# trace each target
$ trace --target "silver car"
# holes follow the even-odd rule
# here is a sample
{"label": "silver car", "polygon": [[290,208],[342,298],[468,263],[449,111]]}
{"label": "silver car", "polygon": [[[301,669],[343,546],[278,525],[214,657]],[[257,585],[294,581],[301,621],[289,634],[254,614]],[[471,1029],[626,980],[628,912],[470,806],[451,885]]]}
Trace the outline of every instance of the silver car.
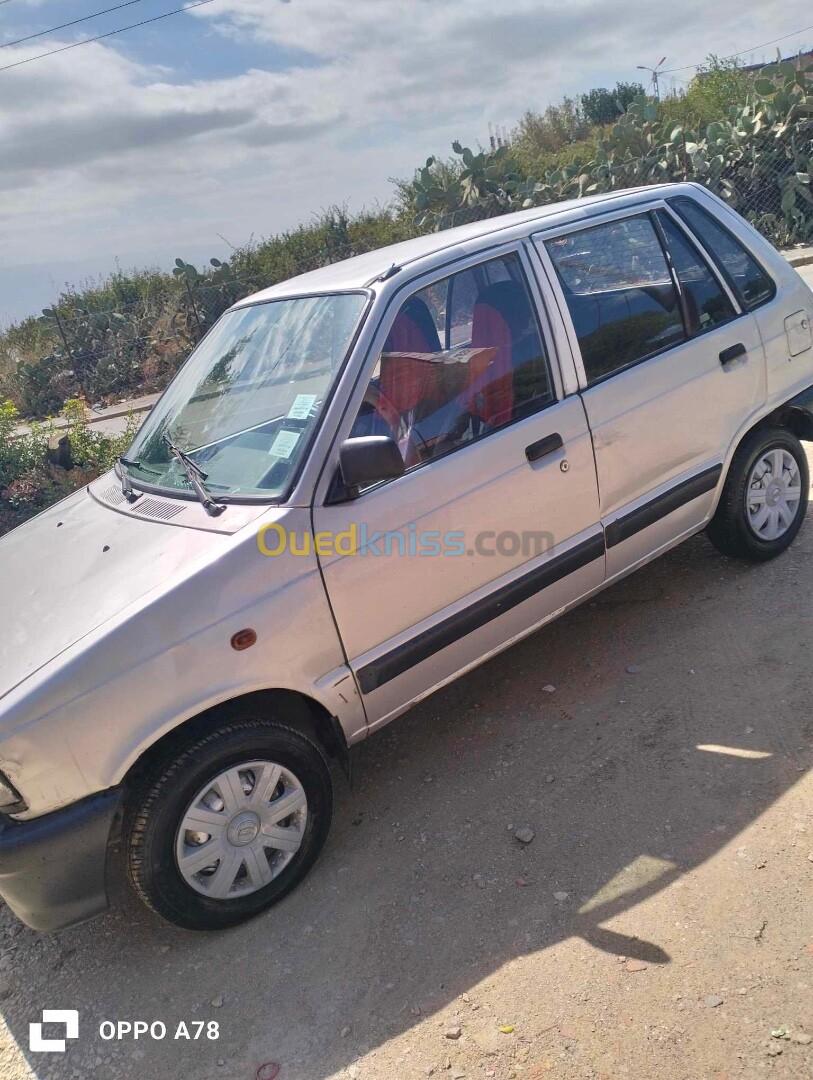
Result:
{"label": "silver car", "polygon": [[638,189],[544,207],[423,237],[315,271],[240,301],[207,334],[154,409],[116,469],[0,541],[0,589],[5,615],[0,648],[0,893],[28,925],[50,931],[104,910],[109,851],[121,845],[135,890],[164,919],[194,929],[228,928],[277,902],[307,874],[325,842],[332,817],[331,758],[349,770],[349,749],[422,698],[701,529],[724,554],[758,561],[775,557],[791,543],[805,518],[810,478],[800,439],[813,439],[813,295],[783,258],[735,212],[699,186],[683,184]]}

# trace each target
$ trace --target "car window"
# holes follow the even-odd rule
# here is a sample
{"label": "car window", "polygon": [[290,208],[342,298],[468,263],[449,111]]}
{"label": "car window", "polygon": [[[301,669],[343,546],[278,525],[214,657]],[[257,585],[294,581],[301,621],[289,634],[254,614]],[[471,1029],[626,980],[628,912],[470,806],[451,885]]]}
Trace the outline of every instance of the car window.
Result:
{"label": "car window", "polygon": [[722,268],[744,308],[750,310],[772,298],[776,288],[772,280],[748,251],[714,216],[698,204],[695,200],[685,196],[679,196],[668,201],[699,238],[705,248]]}
{"label": "car window", "polygon": [[685,340],[686,334],[679,301],[659,238],[648,214],[605,223],[546,241],[546,247],[560,280],[579,342],[588,384]]}
{"label": "car window", "polygon": [[447,316],[447,309],[449,294],[448,279],[428,288],[425,292],[425,299],[437,331],[442,340],[444,335]]}
{"label": "car window", "polygon": [[[410,296],[397,312],[350,435],[388,434],[396,440],[408,469],[458,448],[555,400],[548,361],[518,257],[511,254],[445,279]],[[439,331],[436,303],[437,295],[450,296],[445,325]]]}
{"label": "car window", "polygon": [[459,273],[446,281],[449,287],[450,304],[449,319],[449,346],[459,346],[468,344],[471,338],[472,320],[474,305],[479,290],[474,269]]}
{"label": "car window", "polygon": [[721,285],[697,249],[683,231],[667,213],[659,211],[658,218],[663,229],[670,255],[685,298],[690,329],[693,334],[702,333],[730,320],[736,316],[734,307]]}

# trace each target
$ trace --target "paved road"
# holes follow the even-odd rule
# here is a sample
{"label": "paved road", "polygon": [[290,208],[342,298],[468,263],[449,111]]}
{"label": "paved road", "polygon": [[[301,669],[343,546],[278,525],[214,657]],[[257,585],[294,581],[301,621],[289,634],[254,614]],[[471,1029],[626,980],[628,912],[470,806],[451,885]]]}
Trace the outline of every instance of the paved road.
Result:
{"label": "paved road", "polygon": [[[111,435],[121,435],[126,429],[130,416],[135,416],[142,422],[161,394],[154,393],[126,400],[117,404],[100,408],[88,407],[86,413],[89,422],[95,430]],[[62,416],[49,421],[53,429],[58,431],[68,426],[68,422]],[[30,425],[24,422],[15,428],[15,435],[24,435],[30,431]]]}

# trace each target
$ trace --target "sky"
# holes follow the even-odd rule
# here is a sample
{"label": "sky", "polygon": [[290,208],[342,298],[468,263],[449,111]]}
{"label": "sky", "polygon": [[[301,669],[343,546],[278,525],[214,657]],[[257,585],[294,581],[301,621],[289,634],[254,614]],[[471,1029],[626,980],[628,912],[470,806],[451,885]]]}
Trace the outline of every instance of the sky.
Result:
{"label": "sky", "polygon": [[[541,110],[564,95],[647,76],[635,67],[667,56],[666,69],[698,64],[709,52],[725,55],[746,50],[745,62],[774,57],[776,46],[754,48],[813,23],[810,0],[681,0],[659,5],[647,0],[513,0],[508,4],[485,0],[217,0],[113,37],[0,71],[0,326],[42,309],[65,283],[78,284],[120,267],[171,266],[175,256],[199,263],[246,242],[306,221],[331,204],[370,208],[392,198],[392,177],[407,177],[430,154],[448,154],[454,138],[473,146],[488,140],[489,125],[511,128],[527,108]],[[0,67],[178,8],[183,0],[136,0],[120,10],[17,45],[11,42],[121,2],[117,0],[0,0]],[[786,52],[812,43],[810,30],[779,43]],[[691,79],[690,67],[668,78]]]}

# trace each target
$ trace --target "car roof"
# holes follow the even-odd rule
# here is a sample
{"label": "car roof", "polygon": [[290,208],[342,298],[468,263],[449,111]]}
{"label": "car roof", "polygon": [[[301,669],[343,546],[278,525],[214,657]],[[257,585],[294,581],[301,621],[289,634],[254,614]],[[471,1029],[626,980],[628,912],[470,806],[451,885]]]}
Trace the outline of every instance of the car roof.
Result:
{"label": "car roof", "polygon": [[[430,263],[449,249],[465,244],[483,242],[484,247],[492,236],[495,243],[500,243],[500,235],[525,225],[527,233],[534,230],[526,228],[536,223],[547,225],[563,225],[588,218],[608,209],[623,208],[625,204],[639,201],[643,192],[654,198],[691,191],[698,185],[682,183],[644,186],[553,203],[427,234],[328,265],[281,282],[239,301],[238,306],[285,297],[329,293],[367,288],[394,268],[401,269],[416,263]],[[506,241],[513,238],[507,234]]]}

